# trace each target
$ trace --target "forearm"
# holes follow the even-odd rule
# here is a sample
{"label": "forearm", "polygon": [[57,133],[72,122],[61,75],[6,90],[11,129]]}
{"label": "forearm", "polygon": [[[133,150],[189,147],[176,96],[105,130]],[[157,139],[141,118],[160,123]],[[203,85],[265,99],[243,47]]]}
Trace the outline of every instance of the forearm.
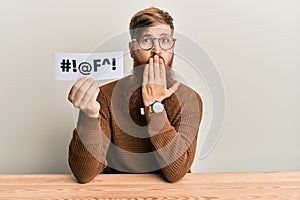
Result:
{"label": "forearm", "polygon": [[161,113],[151,114],[147,116],[149,123],[148,131],[149,131],[151,143],[152,143],[153,151],[155,151],[156,157],[158,162],[162,168],[163,173],[166,179],[170,182],[175,182],[182,178],[185,174],[189,171],[194,159],[196,149],[198,126],[200,124],[191,122],[191,124],[182,123],[177,130],[171,125],[167,117],[165,111]]}
{"label": "forearm", "polygon": [[[73,137],[69,146],[69,157],[68,159],[70,167],[76,179],[81,183],[86,183],[90,181],[106,167],[106,156],[108,149],[108,145],[107,143],[108,139],[104,137],[104,131],[100,126],[97,119],[88,118],[87,116],[82,113],[80,113],[77,126],[73,133]],[[99,122],[103,121],[100,116]]]}
{"label": "forearm", "polygon": [[68,159],[69,165],[75,177],[78,181],[80,183],[85,183],[89,182],[100,172],[105,168],[105,164],[100,162],[90,153],[80,139],[78,135],[77,130],[74,130],[74,132],[73,137],[69,146],[69,152]]}

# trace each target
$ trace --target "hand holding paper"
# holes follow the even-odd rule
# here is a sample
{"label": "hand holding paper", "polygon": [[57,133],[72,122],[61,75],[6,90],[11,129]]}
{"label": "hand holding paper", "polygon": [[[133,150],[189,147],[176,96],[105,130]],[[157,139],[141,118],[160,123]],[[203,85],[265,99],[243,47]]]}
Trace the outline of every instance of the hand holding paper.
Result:
{"label": "hand holding paper", "polygon": [[68,96],[68,100],[74,105],[74,107],[78,108],[90,117],[95,118],[97,118],[99,114],[100,108],[100,104],[96,100],[100,90],[98,86],[94,81],[94,79],[85,76],[81,78],[72,86]]}

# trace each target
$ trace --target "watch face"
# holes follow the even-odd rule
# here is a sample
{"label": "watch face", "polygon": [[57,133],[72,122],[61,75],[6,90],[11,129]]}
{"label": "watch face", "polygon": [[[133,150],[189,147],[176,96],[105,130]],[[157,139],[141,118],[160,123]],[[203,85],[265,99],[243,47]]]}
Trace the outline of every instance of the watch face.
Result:
{"label": "watch face", "polygon": [[160,102],[155,102],[152,106],[152,110],[154,113],[163,112],[164,111],[164,107],[162,103]]}

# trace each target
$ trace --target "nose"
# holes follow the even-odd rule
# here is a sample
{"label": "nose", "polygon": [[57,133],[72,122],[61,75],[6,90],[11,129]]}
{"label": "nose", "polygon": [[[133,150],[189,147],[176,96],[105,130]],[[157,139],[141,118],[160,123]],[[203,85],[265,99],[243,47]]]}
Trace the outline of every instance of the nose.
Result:
{"label": "nose", "polygon": [[156,53],[154,54],[160,54],[161,50],[158,39],[157,38],[153,40],[153,43],[152,54]]}

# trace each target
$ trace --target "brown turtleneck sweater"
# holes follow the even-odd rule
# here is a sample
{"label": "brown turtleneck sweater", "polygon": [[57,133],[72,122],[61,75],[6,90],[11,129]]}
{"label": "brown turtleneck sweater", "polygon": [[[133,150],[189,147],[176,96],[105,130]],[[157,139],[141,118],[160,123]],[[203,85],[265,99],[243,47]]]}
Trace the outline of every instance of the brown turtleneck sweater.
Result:
{"label": "brown turtleneck sweater", "polygon": [[[142,80],[138,76],[132,75],[119,80],[112,82],[100,87],[100,92],[97,99],[101,106],[99,118],[90,118],[80,111],[77,127],[73,132],[73,137],[69,146],[69,164],[72,171],[79,183],[86,183],[90,181],[97,175],[104,170],[110,173],[139,173],[158,172],[163,174],[167,181],[174,182],[182,178],[190,169],[195,155],[197,140],[197,136],[202,115],[202,101],[199,95],[192,89],[182,84],[181,83],[176,92],[168,98],[163,101],[165,111],[158,113],[152,113],[145,115],[141,115],[140,108],[144,107],[142,99],[141,88]],[[168,83],[168,87],[173,83]]]}

